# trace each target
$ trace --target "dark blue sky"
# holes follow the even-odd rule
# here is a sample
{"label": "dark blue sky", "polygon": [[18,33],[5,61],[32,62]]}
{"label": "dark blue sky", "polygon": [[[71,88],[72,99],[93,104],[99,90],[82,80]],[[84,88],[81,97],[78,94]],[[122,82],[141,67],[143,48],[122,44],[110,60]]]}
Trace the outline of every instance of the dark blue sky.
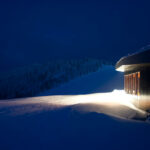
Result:
{"label": "dark blue sky", "polygon": [[5,0],[0,2],[0,70],[13,68],[20,65],[24,65],[37,62],[41,62],[51,60],[51,59],[66,58],[93,57],[107,59],[116,61],[118,59],[122,56],[133,52],[142,47],[150,43],[150,1],[148,0],[97,0],[67,0],[69,1],[61,0],[48,0],[50,1],[42,0],[31,1],[25,0]]}

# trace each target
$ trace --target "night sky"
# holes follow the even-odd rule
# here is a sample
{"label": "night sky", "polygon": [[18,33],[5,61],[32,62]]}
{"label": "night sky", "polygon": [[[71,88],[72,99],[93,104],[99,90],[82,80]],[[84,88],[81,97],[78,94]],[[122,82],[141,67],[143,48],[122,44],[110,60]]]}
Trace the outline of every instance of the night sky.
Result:
{"label": "night sky", "polygon": [[80,0],[48,0],[50,1],[43,0],[39,1],[27,0],[1,0],[0,3],[0,71],[14,68],[18,66],[39,62],[44,62],[53,59],[82,58],[88,57],[97,58],[101,58],[116,61],[122,56],[132,53],[144,46],[150,44],[150,0],[84,0],[86,1]]}

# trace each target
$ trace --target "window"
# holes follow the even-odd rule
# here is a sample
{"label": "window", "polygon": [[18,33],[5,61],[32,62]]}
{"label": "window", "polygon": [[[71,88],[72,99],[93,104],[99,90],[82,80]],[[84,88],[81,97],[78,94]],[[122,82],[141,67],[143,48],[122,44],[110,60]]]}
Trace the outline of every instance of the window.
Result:
{"label": "window", "polygon": [[136,72],[136,73],[129,74],[124,76],[124,86],[125,92],[132,94],[139,95],[140,93],[140,72]]}

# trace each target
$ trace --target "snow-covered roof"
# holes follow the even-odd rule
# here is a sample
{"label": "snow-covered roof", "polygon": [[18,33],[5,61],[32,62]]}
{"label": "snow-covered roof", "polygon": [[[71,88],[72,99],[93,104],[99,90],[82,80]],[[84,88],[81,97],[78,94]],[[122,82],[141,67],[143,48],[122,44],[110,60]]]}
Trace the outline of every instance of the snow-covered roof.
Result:
{"label": "snow-covered roof", "polygon": [[116,70],[120,71],[124,71],[123,72],[130,68],[132,68],[140,65],[141,66],[150,65],[150,49],[145,51],[140,52],[127,56],[121,58],[116,64]]}

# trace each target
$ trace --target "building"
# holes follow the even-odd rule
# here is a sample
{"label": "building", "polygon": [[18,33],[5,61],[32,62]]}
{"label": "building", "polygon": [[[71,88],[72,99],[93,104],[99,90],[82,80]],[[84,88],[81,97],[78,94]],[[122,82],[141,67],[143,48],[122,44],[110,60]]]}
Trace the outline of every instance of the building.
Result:
{"label": "building", "polygon": [[125,92],[129,94],[136,95],[138,100],[138,107],[140,107],[144,109],[149,109],[150,107],[150,49],[142,52],[137,53],[124,57],[121,58],[116,64],[116,70],[124,72],[124,88]]}

